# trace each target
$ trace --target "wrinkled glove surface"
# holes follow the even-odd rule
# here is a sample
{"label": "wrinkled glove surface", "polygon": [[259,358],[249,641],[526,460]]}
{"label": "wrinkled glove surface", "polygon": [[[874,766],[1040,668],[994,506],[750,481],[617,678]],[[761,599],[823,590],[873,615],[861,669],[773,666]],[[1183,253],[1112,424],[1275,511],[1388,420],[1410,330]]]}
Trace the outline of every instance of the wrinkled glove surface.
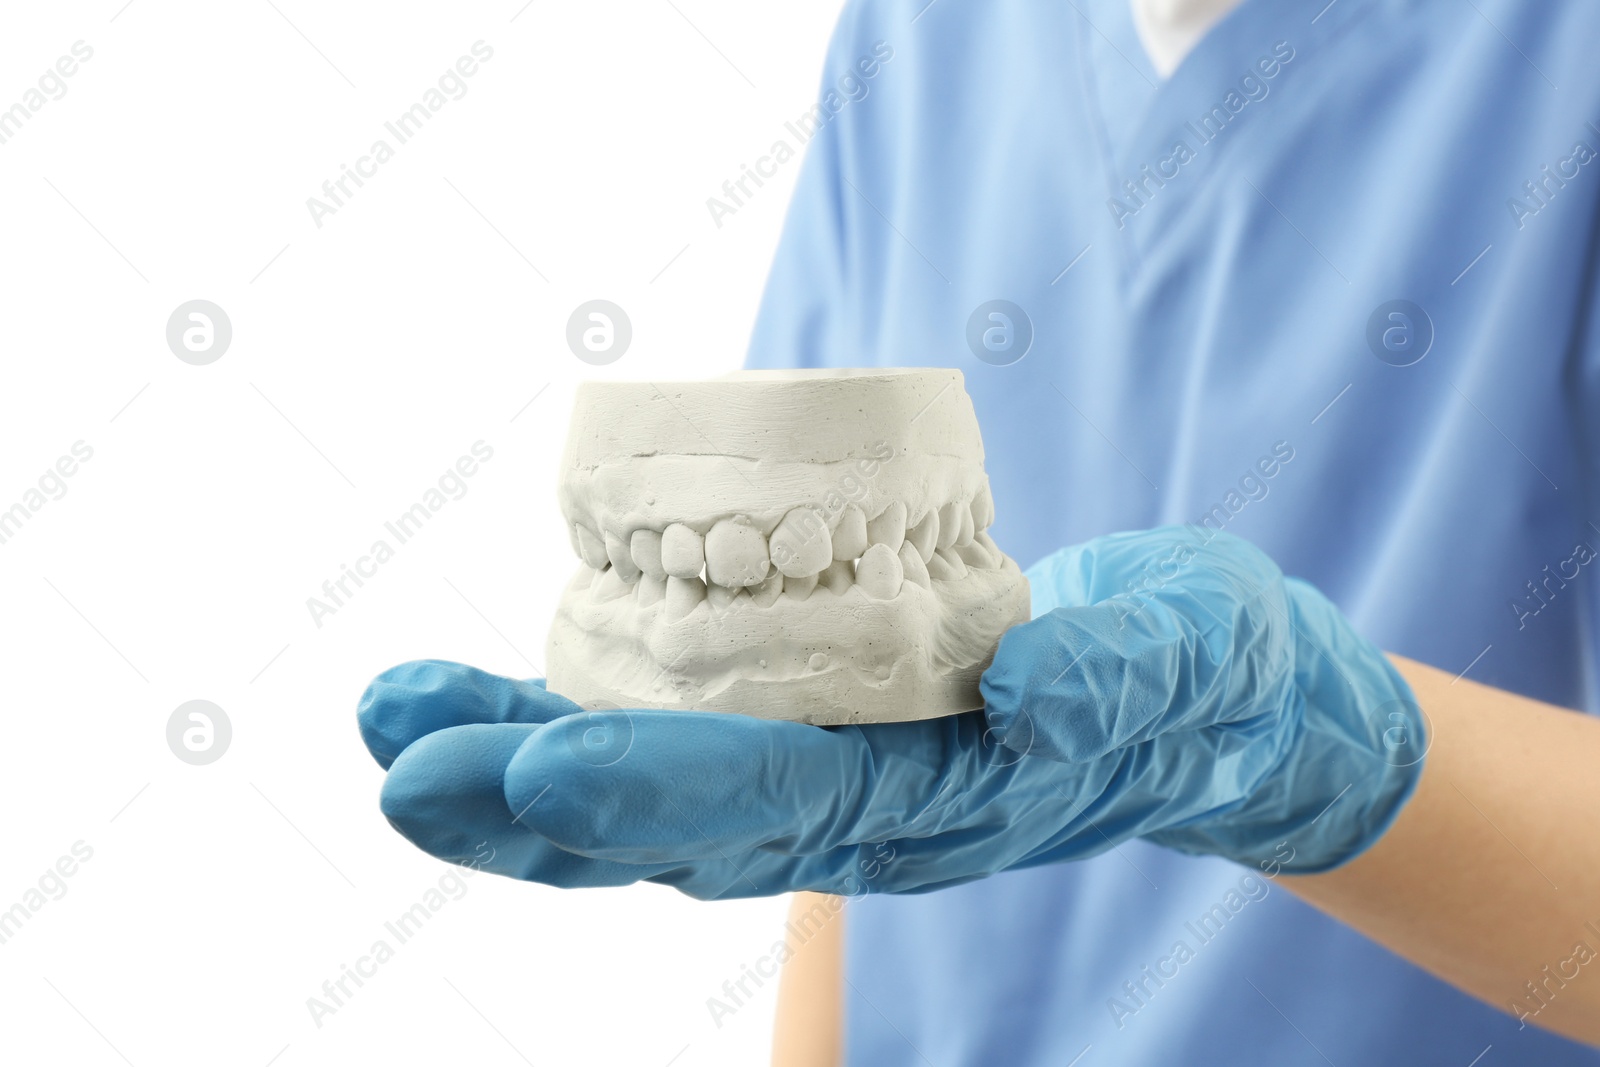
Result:
{"label": "wrinkled glove surface", "polygon": [[1283,576],[1267,556],[1236,536],[1172,527],[1108,536],[1052,554],[1029,571],[1038,618],[1008,631],[981,683],[986,709],[934,720],[828,728],[737,715],[649,710],[586,711],[535,681],[515,681],[442,661],[415,661],[384,672],[367,688],[358,712],[363,739],[387,773],[380,804],[395,829],[436,857],[563,888],[657,881],[704,900],[808,889],[839,893],[927,891],[1010,869],[1090,857],[1135,837],[1290,873],[1325,871],[1361,853],[1386,831],[1420,778],[1425,740],[1421,712],[1401,675],[1314,587]]}

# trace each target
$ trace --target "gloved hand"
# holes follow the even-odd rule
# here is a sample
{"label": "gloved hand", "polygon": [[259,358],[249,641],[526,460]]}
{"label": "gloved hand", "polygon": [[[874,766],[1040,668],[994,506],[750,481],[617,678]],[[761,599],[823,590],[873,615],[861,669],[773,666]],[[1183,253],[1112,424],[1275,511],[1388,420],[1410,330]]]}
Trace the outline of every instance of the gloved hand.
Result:
{"label": "gloved hand", "polygon": [[929,721],[826,728],[733,715],[645,710],[587,712],[543,687],[433,660],[385,671],[369,688],[358,711],[363,737],[388,774],[381,806],[395,828],[435,856],[557,886],[596,886],[655,880],[701,898],[739,897],[808,889],[839,893],[926,891],[1016,868],[1093,856],[1133,837],[1298,874],[1326,870],[1360,853],[1385,832],[1421,776],[1422,714],[1402,677],[1312,586],[1284,577],[1264,554],[1230,534],[1202,541],[1192,528],[1165,528],[1101,538],[1050,556],[1031,571],[1036,610],[1061,605],[1008,632],[982,682],[986,710]]}

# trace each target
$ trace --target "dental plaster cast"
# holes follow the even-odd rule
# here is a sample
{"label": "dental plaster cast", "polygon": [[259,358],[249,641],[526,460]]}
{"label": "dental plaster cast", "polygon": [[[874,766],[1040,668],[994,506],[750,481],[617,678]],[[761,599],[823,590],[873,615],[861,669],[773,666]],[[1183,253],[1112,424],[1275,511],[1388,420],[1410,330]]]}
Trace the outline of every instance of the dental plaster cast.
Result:
{"label": "dental plaster cast", "polygon": [[580,385],[561,471],[559,501],[581,564],[560,603],[548,643],[548,687],[587,707],[700,709],[827,725],[929,718],[983,707],[977,684],[1005,629],[1030,617],[1028,582],[985,532],[994,518],[977,419],[958,370],[744,371],[716,380],[680,383],[593,382]]}

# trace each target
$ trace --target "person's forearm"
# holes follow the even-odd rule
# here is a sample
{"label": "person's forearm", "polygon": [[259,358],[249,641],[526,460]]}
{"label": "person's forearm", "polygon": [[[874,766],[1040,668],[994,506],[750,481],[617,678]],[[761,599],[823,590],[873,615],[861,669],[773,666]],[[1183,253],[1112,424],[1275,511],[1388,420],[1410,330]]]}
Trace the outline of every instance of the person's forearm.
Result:
{"label": "person's forearm", "polygon": [[1453,985],[1533,1024],[1588,1042],[1600,1043],[1600,833],[1593,828],[1600,804],[1600,721],[1461,679],[1423,665],[1393,656],[1431,721],[1431,742],[1418,790],[1389,832],[1372,849],[1345,866],[1324,874],[1282,879],[1299,896]]}
{"label": "person's forearm", "polygon": [[[1394,656],[1431,720],[1430,748],[1417,792],[1387,835],[1365,854],[1329,874],[1281,878],[1291,891],[1437,976],[1515,1016],[1582,1041],[1600,1043],[1600,836],[1590,826],[1600,810],[1600,721],[1464,680]],[[787,966],[779,1007],[779,1055],[773,1062],[830,1063],[828,1058],[785,1061],[782,1052],[807,1056],[837,1046],[840,955],[826,951]],[[818,1031],[833,1035],[817,1045]]]}
{"label": "person's forearm", "polygon": [[844,900],[806,891],[793,896],[784,938],[791,954],[783,966],[774,1029],[772,1067],[837,1067],[842,1057],[843,972]]}

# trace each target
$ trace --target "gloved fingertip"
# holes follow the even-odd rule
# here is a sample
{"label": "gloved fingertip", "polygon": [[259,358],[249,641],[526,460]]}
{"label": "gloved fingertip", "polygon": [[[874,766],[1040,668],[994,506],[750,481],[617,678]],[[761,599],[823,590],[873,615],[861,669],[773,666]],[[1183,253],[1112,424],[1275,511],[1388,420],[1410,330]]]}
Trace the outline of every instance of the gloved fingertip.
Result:
{"label": "gloved fingertip", "polygon": [[425,734],[473,723],[541,723],[579,710],[576,704],[547,690],[543,679],[523,680],[502,677],[461,663],[430,659],[405,662],[383,672],[369,684],[358,703],[357,720],[362,739],[380,766],[388,769],[403,750]]}
{"label": "gloved fingertip", "polygon": [[1008,749],[1059,761],[1081,763],[1098,759],[1117,747],[1112,730],[1124,701],[1128,665],[1114,638],[1116,609],[1099,606],[1057,608],[1007,632],[979,684],[990,728]]}
{"label": "gloved fingertip", "polygon": [[363,691],[357,707],[357,725],[364,744],[380,767],[387,771],[406,746],[403,736],[409,731],[399,720],[404,719],[405,699],[411,691],[407,678],[420,666],[416,661],[392,667],[376,676]]}
{"label": "gloved fingertip", "polygon": [[984,699],[984,715],[988,727],[984,744],[995,743],[1021,755],[1040,755],[1059,760],[1064,757],[1053,742],[1052,723],[1040,721],[1032,709],[1040,704],[1036,674],[1050,665],[1039,656],[1039,621],[1007,631],[990,666],[980,678],[980,693]]}
{"label": "gloved fingertip", "polygon": [[506,804],[517,821],[560,847],[590,857],[630,863],[672,863],[700,860],[780,835],[766,825],[788,809],[771,803],[766,791],[773,778],[764,769],[781,739],[793,731],[809,738],[826,736],[812,727],[705,712],[607,710],[581,713],[551,722],[523,744],[507,766],[504,783]]}
{"label": "gloved fingertip", "polygon": [[523,742],[507,765],[503,785],[506,802],[513,819],[560,846],[585,855],[604,848],[603,834],[594,820],[602,808],[609,770],[628,756],[633,738],[630,715],[621,711],[594,712],[549,724]]}
{"label": "gloved fingertip", "polygon": [[[506,764],[528,735],[540,729],[532,724],[474,724],[434,732],[417,739],[393,760],[380,792],[379,809],[396,831],[430,854],[452,860],[472,855],[474,842],[482,838],[488,816],[483,799],[497,792]],[[505,815],[495,812],[492,821],[499,826]]]}
{"label": "gloved fingertip", "polygon": [[1035,755],[1064,762],[1064,756],[1054,745],[1048,732],[1042,730],[1026,707],[1017,704],[991,705],[986,701],[984,712],[987,729],[983,742],[985,746],[998,745],[1017,755],[1026,756]]}
{"label": "gloved fingertip", "polygon": [[420,827],[430,814],[437,797],[439,777],[431,750],[437,743],[430,744],[428,738],[421,738],[411,749],[412,754],[409,758],[403,753],[388,762],[388,772],[380,788],[379,810],[395,829],[410,840],[417,841],[414,829]]}

